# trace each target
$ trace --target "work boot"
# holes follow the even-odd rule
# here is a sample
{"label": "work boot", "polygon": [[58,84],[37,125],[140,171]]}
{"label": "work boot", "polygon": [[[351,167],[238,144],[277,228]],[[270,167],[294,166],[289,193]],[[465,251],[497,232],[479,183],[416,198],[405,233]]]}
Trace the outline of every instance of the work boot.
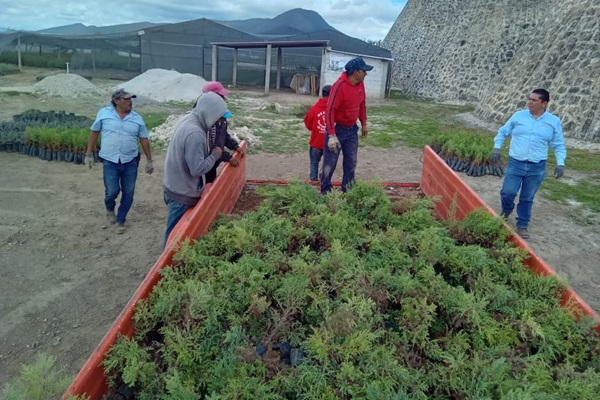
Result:
{"label": "work boot", "polygon": [[116,223],[116,227],[115,232],[118,234],[122,234],[124,233],[126,229],[123,223]]}
{"label": "work boot", "polygon": [[109,225],[111,225],[115,223],[115,219],[116,217],[115,212],[114,210],[110,211],[107,210],[106,213],[106,220]]}
{"label": "work boot", "polygon": [[529,239],[530,237],[530,235],[527,229],[527,228],[516,227],[516,233],[523,239]]}

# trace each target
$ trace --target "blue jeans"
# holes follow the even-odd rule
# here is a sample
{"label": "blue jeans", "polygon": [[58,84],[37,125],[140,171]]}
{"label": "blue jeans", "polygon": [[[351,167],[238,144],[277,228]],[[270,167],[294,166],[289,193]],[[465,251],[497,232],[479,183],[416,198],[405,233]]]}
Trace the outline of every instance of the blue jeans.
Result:
{"label": "blue jeans", "polygon": [[[335,127],[335,132],[341,146],[341,151],[343,154],[343,168],[342,191],[346,192],[348,186],[354,182],[357,162],[358,147],[359,143],[358,136],[358,127],[356,124],[351,127],[346,127],[336,124]],[[329,135],[325,134],[325,145],[323,153],[323,168],[321,182],[321,193],[325,194],[331,191],[332,187],[331,180],[335,171],[340,153],[340,151],[334,152],[330,151],[328,147]]]}
{"label": "blue jeans", "polygon": [[324,150],[311,147],[309,148],[310,166],[310,180],[313,181],[317,181],[318,179],[318,170],[319,162],[320,162],[323,155],[323,151]]}
{"label": "blue jeans", "polygon": [[176,201],[170,198],[166,192],[163,193],[165,203],[168,207],[167,225],[163,243],[163,249],[165,248],[170,234],[179,221],[188,209],[192,207]]}
{"label": "blue jeans", "polygon": [[527,228],[530,220],[533,201],[535,195],[546,175],[546,161],[544,160],[537,163],[517,160],[511,157],[506,168],[504,182],[500,193],[501,197],[502,212],[508,216],[513,210],[515,206],[514,201],[520,189],[520,195],[517,210],[516,226],[519,228]]}
{"label": "blue jeans", "polygon": [[126,217],[133,203],[135,186],[137,177],[139,158],[136,158],[131,161],[126,163],[114,163],[107,160],[103,160],[103,177],[105,189],[105,196],[104,201],[107,212],[114,211],[116,206],[116,199],[121,192],[120,205],[116,214],[116,223],[123,224],[126,222]]}

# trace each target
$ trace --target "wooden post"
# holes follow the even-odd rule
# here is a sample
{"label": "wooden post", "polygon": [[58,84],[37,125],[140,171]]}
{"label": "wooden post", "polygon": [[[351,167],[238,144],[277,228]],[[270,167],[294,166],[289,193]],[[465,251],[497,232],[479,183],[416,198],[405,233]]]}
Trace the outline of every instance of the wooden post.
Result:
{"label": "wooden post", "polygon": [[269,93],[270,80],[271,64],[271,56],[272,44],[268,44],[266,50],[266,60],[265,81],[265,94]]}
{"label": "wooden post", "polygon": [[95,41],[96,40],[92,39],[92,65],[94,73],[96,71],[95,58]]}
{"label": "wooden post", "polygon": [[18,64],[18,68],[21,72],[22,66],[21,49],[20,34],[17,37],[17,46]]}
{"label": "wooden post", "polygon": [[205,61],[205,48],[203,44],[200,51],[201,53],[201,67],[199,75],[200,76],[203,78],[206,76],[205,73],[205,66],[206,68]]}
{"label": "wooden post", "polygon": [[322,89],[325,84],[324,80],[325,80],[326,71],[327,65],[327,46],[324,46],[322,52],[322,56],[320,73],[319,82],[319,90],[318,94],[320,98],[322,95]]}
{"label": "wooden post", "polygon": [[212,45],[212,65],[211,80],[216,82],[217,78],[217,66],[218,52],[218,48],[216,45]]}
{"label": "wooden post", "polygon": [[140,74],[144,72],[143,62],[142,45],[142,36],[145,32],[143,30],[138,32],[139,43],[138,41],[139,48],[140,66]]}
{"label": "wooden post", "polygon": [[237,83],[237,77],[238,57],[238,48],[234,48],[233,53],[233,67],[232,86],[235,87],[236,87]]}
{"label": "wooden post", "polygon": [[279,90],[280,88],[281,75],[282,63],[282,47],[278,47],[277,64],[276,84],[276,89]]}

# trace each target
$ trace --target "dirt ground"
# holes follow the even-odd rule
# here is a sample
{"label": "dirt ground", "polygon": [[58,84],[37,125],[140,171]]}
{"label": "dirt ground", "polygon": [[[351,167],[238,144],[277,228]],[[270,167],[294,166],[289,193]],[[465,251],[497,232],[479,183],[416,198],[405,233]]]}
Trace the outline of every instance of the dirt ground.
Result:
{"label": "dirt ground", "polygon": [[[14,153],[0,153],[0,387],[18,373],[21,365],[31,363],[39,351],[56,356],[60,365],[65,365],[69,373],[75,374],[108,330],[160,254],[167,211],[162,199],[162,175],[164,156],[162,152],[154,155],[155,173],[149,176],[140,169],[134,203],[128,217],[126,234],[117,235],[109,228],[104,228],[103,190],[101,164],[91,170],[74,164],[50,162]],[[600,273],[597,268],[600,257],[600,230],[598,224],[580,226],[569,217],[569,208],[546,200],[537,195],[530,229],[533,236],[529,241],[535,252],[571,283],[577,293],[595,309],[600,311]],[[399,147],[389,150],[360,148],[357,179],[377,179],[402,182],[419,182],[421,172],[420,151]],[[247,161],[247,179],[306,179],[308,172],[308,156],[307,152],[293,155],[249,154]],[[94,114],[99,106],[99,100],[66,99],[51,99],[24,95],[7,97],[1,93],[0,121],[31,108]],[[501,179],[494,177],[475,178],[460,174],[491,207],[498,210]],[[313,98],[287,93],[274,93],[265,100],[278,103],[315,102]],[[30,84],[40,71],[31,70],[28,76],[0,77],[0,87]],[[117,82],[93,82],[110,86]],[[335,180],[342,180],[338,170]]]}

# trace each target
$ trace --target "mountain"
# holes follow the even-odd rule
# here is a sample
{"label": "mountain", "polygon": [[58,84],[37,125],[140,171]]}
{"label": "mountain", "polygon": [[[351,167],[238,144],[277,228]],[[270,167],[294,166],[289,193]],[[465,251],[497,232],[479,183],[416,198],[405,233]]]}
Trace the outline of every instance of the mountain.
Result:
{"label": "mountain", "polygon": [[81,23],[76,23],[67,25],[49,28],[41,30],[35,32],[48,34],[71,35],[83,35],[88,33],[90,28],[95,28],[95,26],[89,27]]}
{"label": "mountain", "polygon": [[255,18],[246,20],[226,21],[214,21],[228,27],[248,33],[258,35],[277,35],[286,36],[326,30],[337,31],[331,26],[315,11],[297,8],[285,12],[273,18]]}
{"label": "mountain", "polygon": [[44,29],[35,32],[39,33],[61,35],[104,35],[129,33],[155,26],[162,25],[161,24],[146,22],[138,22],[134,23],[97,27],[93,25],[87,26],[83,24],[79,23]]}
{"label": "mountain", "polygon": [[[225,21],[217,20],[213,21],[228,27],[247,33],[263,37],[270,36],[287,36],[329,30],[338,32],[331,26],[315,11],[297,8],[285,12],[273,18],[255,18],[244,20]],[[147,22],[134,23],[99,27],[92,25],[89,26],[79,23],[49,28],[37,31],[37,33],[61,35],[105,35],[127,33],[135,32],[147,28],[165,24],[160,24]]]}

